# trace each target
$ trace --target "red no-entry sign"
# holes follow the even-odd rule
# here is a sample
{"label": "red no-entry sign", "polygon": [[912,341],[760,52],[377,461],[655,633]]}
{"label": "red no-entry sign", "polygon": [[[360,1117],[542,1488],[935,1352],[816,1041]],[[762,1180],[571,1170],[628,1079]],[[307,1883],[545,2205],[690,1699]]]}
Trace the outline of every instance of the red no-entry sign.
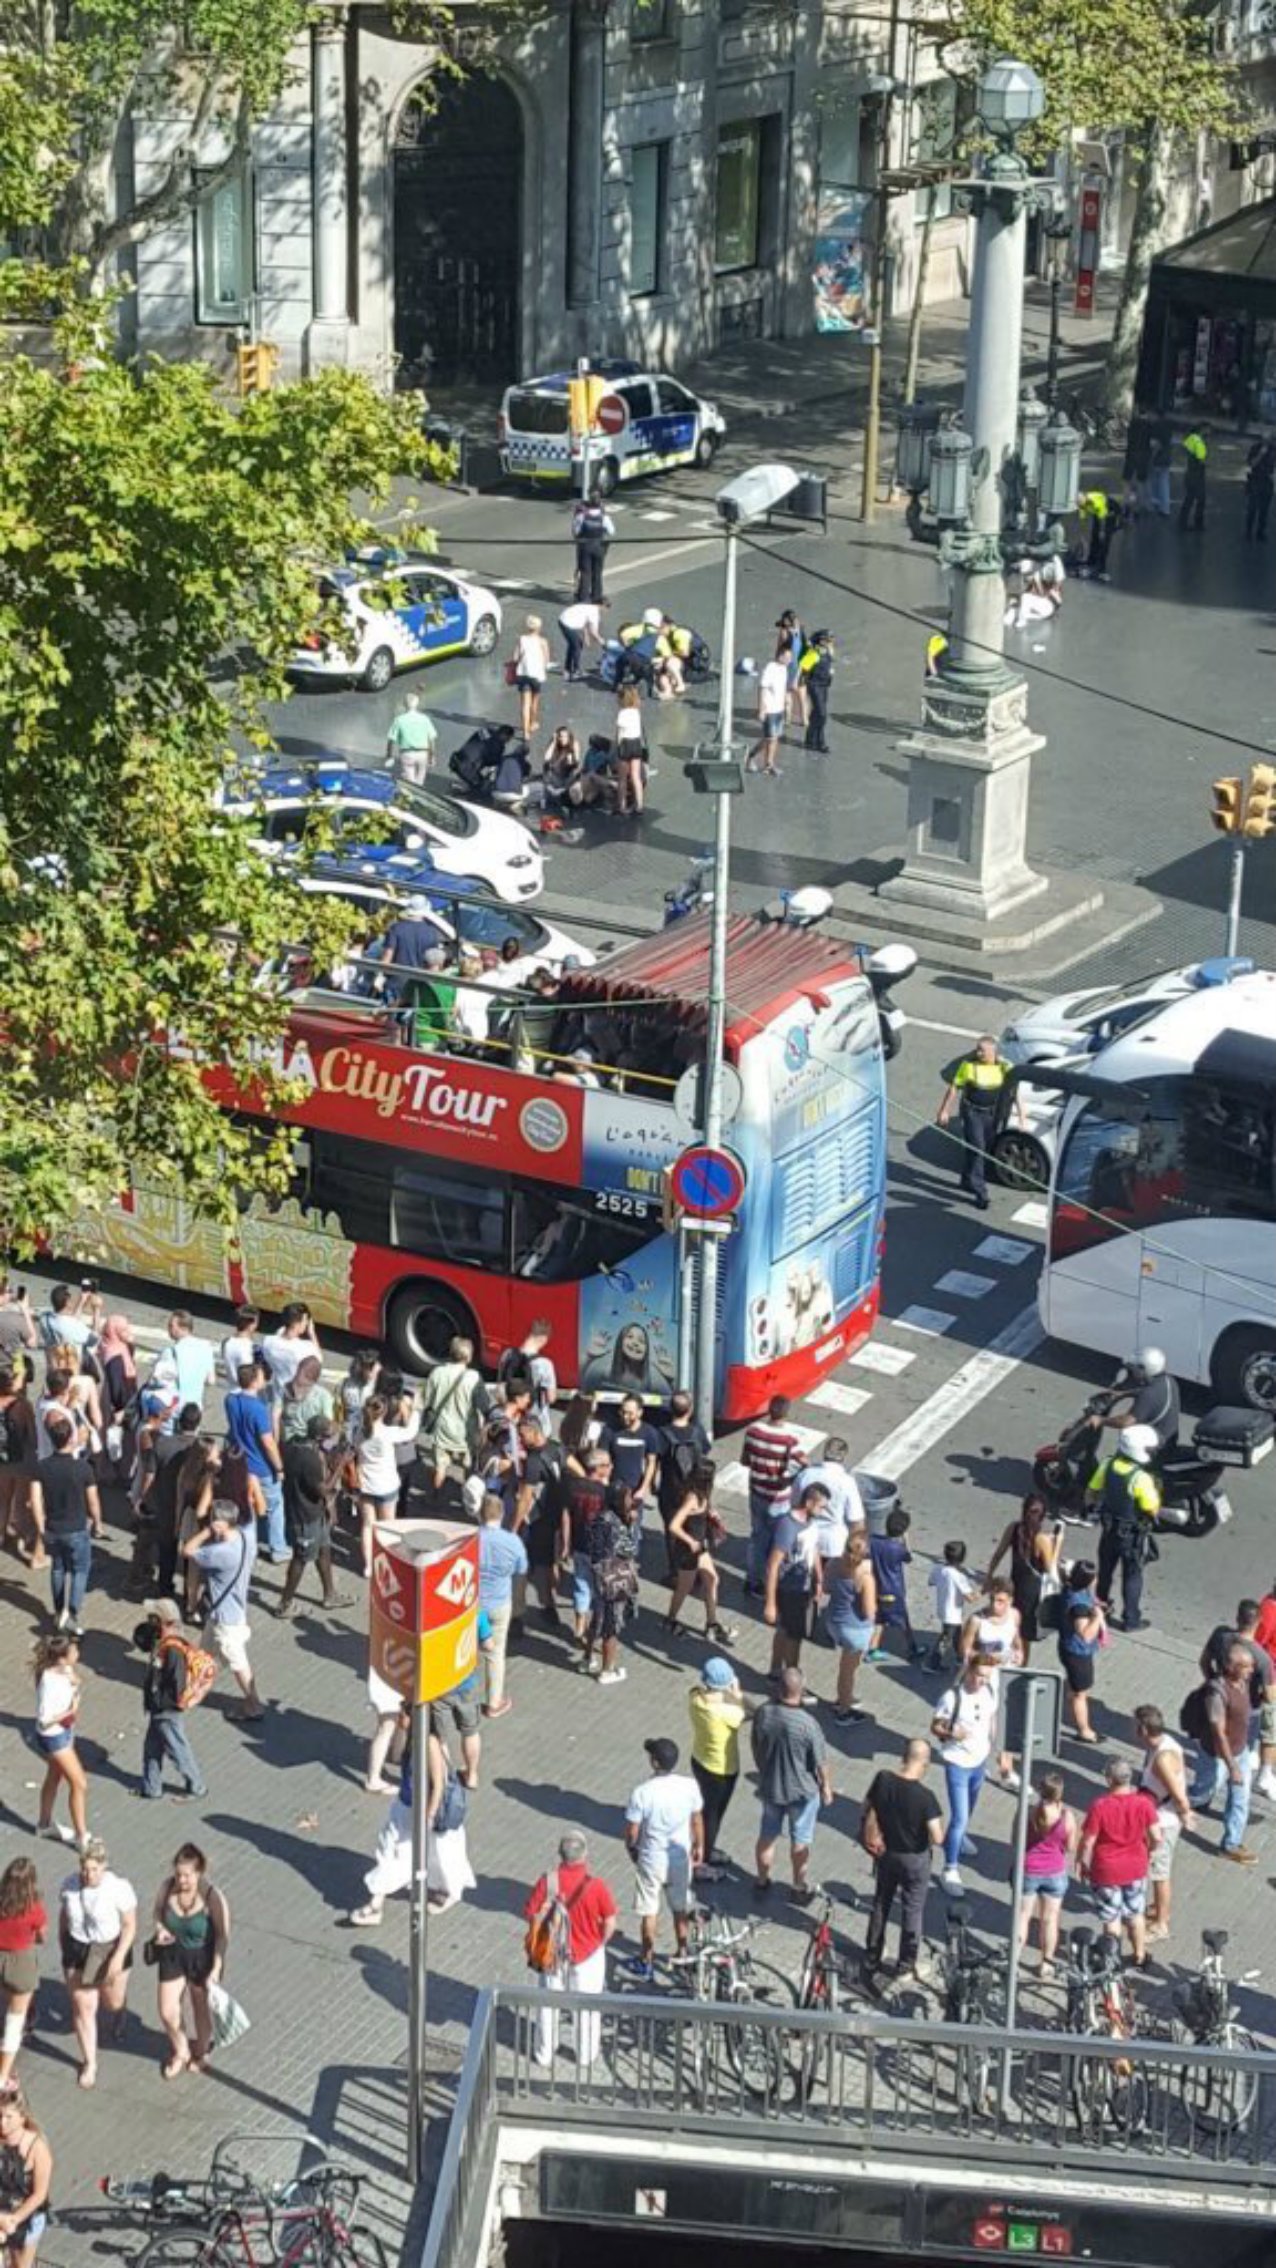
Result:
{"label": "red no-entry sign", "polygon": [[619,435],[625,428],[625,406],[621,399],[612,393],[603,396],[598,404],[596,412],[596,424],[603,433],[609,436]]}

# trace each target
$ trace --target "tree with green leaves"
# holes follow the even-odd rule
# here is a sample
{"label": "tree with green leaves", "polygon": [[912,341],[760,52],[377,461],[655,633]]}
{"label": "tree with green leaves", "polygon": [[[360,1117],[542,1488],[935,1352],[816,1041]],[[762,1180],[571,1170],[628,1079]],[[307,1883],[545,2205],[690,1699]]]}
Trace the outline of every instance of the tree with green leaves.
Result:
{"label": "tree with green leaves", "polygon": [[203,367],[154,363],[130,369],[74,336],[54,369],[17,355],[0,363],[0,1221],[0,1240],[22,1248],[111,1199],[135,1168],[201,1213],[233,1218],[235,1187],[278,1188],[282,1159],[222,1119],[199,1067],[223,1061],[242,1078],[275,1048],[286,1022],[286,1000],[261,982],[263,969],[303,941],[322,959],[337,957],[350,938],[345,910],[302,894],[216,805],[234,752],[269,745],[264,705],[283,696],[286,660],[321,613],[314,568],[372,532],[350,498],[384,499],[395,474],[421,467],[424,453],[413,411],[342,370],[235,404]]}
{"label": "tree with green leaves", "polygon": [[1172,169],[1183,139],[1203,131],[1223,136],[1235,128],[1239,103],[1235,75],[1211,53],[1206,0],[954,0],[947,28],[953,37],[968,40],[982,57],[1011,54],[1036,68],[1046,90],[1046,111],[1034,138],[1038,152],[1047,155],[1080,130],[1121,127],[1137,182],[1135,213],[1106,375],[1107,404],[1117,415],[1128,415],[1132,403],[1141,331],[1152,262],[1165,241]]}
{"label": "tree with green leaves", "polygon": [[[116,255],[177,219],[244,165],[254,125],[268,114],[299,67],[299,47],[319,11],[314,0],[0,0],[0,232],[45,224],[47,256],[93,290],[108,281]],[[526,13],[533,0],[485,0],[481,8],[452,5],[452,0],[393,0],[392,17],[446,73],[475,65],[503,32]],[[116,155],[126,123],[132,116],[178,116],[188,121],[157,184],[120,207],[117,203]],[[215,131],[223,154],[210,167],[203,153]]]}

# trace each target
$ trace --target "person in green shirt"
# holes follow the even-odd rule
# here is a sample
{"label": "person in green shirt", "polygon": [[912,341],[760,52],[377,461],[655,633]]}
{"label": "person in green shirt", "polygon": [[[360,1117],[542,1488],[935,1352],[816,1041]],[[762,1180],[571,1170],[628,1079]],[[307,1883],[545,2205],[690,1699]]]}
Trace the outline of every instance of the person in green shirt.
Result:
{"label": "person in green shirt", "polygon": [[422,974],[415,976],[405,985],[402,1003],[413,1046],[425,1049],[435,1048],[445,1043],[450,1032],[457,987],[444,973],[446,962],[442,948],[426,953]]}
{"label": "person in green shirt", "polygon": [[420,695],[409,691],[404,706],[393,720],[387,735],[386,758],[397,779],[408,785],[425,785],[437,739],[437,727],[420,706]]}

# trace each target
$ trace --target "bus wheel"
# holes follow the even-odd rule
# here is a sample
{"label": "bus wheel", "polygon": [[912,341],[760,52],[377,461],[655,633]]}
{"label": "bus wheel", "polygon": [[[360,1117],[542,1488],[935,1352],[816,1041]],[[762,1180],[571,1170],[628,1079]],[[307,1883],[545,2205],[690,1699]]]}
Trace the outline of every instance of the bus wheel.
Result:
{"label": "bus wheel", "polygon": [[477,1354],[481,1343],[473,1314],[466,1303],[447,1287],[424,1279],[403,1286],[393,1297],[388,1310],[386,1332],[388,1346],[406,1371],[421,1375],[448,1357],[449,1345],[455,1336],[469,1337]]}
{"label": "bus wheel", "polygon": [[1276,1416],[1276,1336],[1259,1328],[1241,1328],[1228,1332],[1215,1351],[1212,1364],[1212,1385],[1223,1402],[1253,1408]]}

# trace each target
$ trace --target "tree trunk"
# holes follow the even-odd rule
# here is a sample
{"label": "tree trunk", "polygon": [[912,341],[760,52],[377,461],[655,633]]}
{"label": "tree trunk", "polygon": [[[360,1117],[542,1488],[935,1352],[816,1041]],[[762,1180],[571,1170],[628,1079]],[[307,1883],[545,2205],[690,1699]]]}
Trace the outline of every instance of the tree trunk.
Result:
{"label": "tree trunk", "polygon": [[1105,370],[1105,402],[1111,416],[1122,421],[1128,420],[1133,406],[1142,332],[1152,264],[1166,241],[1170,178],[1175,144],[1174,132],[1158,121],[1151,121],[1138,139],[1139,184],[1118,307]]}
{"label": "tree trunk", "polygon": [[918,248],[914,295],[909,324],[903,392],[903,401],[906,405],[915,402],[919,369],[922,320],[932,247],[936,193],[932,190]]}

